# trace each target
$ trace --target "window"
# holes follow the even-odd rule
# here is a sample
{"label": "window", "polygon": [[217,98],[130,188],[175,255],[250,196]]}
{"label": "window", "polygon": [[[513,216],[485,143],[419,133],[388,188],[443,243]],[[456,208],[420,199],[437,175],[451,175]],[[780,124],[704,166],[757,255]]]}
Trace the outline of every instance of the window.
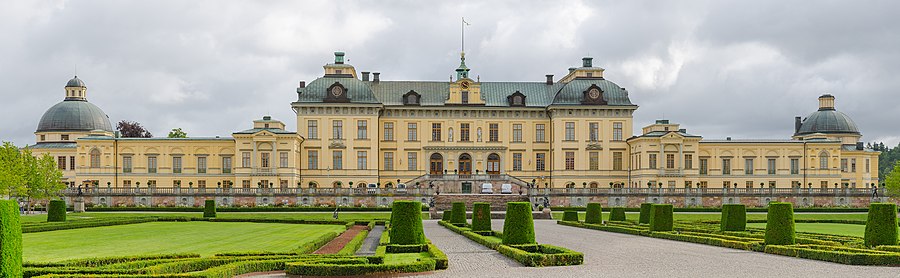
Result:
{"label": "window", "polygon": [[649,168],[652,169],[657,169],[657,154],[649,154]]}
{"label": "window", "polygon": [[522,153],[514,153],[512,154],[513,160],[513,171],[522,171]]}
{"label": "window", "polygon": [[599,153],[597,152],[590,152],[589,155],[589,170],[599,170]]}
{"label": "window", "polygon": [[746,158],[744,168],[746,176],[747,175],[751,175],[754,173],[753,170],[754,165],[753,160],[752,158]]}
{"label": "window", "polygon": [[700,165],[699,174],[702,175],[707,175],[708,173],[708,159],[702,158],[700,160]]}
{"label": "window", "polygon": [[[76,163],[76,159],[75,156],[71,156],[69,160],[69,170],[75,170]],[[868,171],[868,158],[867,160],[867,173]]]}
{"label": "window", "polygon": [[573,122],[566,122],[565,125],[565,140],[568,141],[574,141],[575,139],[575,123]]}
{"label": "window", "polygon": [[[870,160],[871,159],[867,158],[865,160],[865,172],[868,173],[870,172]],[[71,166],[74,170],[74,156],[71,165]]]}
{"label": "window", "polygon": [[270,153],[266,152],[262,152],[261,154],[260,152],[260,167],[263,168],[269,168],[270,166]]}
{"label": "window", "polygon": [[618,171],[624,170],[623,169],[623,153],[621,152],[613,152],[613,170]]}
{"label": "window", "polygon": [[206,187],[206,181],[204,180],[198,180],[198,188],[203,189],[207,188]]}
{"label": "window", "polygon": [[367,169],[367,151],[358,151],[357,156],[357,169],[362,170]]}
{"label": "window", "polygon": [[842,159],[841,160],[841,171],[844,172],[848,172],[848,159],[844,158]]}
{"label": "window", "polygon": [[123,180],[123,187],[127,188],[131,188],[131,180]]}
{"label": "window", "polygon": [[332,169],[335,170],[339,170],[343,169],[343,155],[342,151],[336,150],[338,151],[333,151],[333,165]]}
{"label": "window", "polygon": [[341,120],[334,120],[333,123],[333,130],[332,128],[333,133],[332,138],[335,139],[343,139],[343,121]]}
{"label": "window", "polygon": [[60,170],[66,170],[66,158],[65,156],[61,156],[57,158],[58,168]]}
{"label": "window", "polygon": [[288,152],[280,152],[279,155],[279,163],[281,168],[287,168],[289,164]]}
{"label": "window", "polygon": [[856,171],[856,159],[854,158],[850,160],[850,172],[855,173]]}
{"label": "window", "polygon": [[513,124],[513,142],[521,142],[523,141],[522,124]]}
{"label": "window", "polygon": [[97,149],[92,149],[90,153],[90,167],[93,168],[99,168],[100,166],[100,151]]}
{"label": "window", "polygon": [[316,150],[309,150],[308,153],[308,168],[313,170],[318,169],[318,151]]}
{"label": "window", "polygon": [[197,168],[197,172],[200,173],[206,173],[207,169],[207,158],[205,157],[198,157],[197,160],[197,164],[198,164]]}
{"label": "window", "polygon": [[669,169],[674,169],[675,167],[675,154],[666,154],[666,168]]}
{"label": "window", "polygon": [[232,171],[232,157],[223,157],[222,160],[222,173],[231,173]]}
{"label": "window", "polygon": [[[318,121],[316,120],[308,120],[308,139],[318,139]],[[250,167],[248,166],[243,166],[246,167]]]}
{"label": "window", "polygon": [[46,141],[46,135],[40,135],[40,141]]}
{"label": "window", "polygon": [[408,127],[407,129],[408,133],[408,137],[407,140],[410,141],[418,141],[417,133],[417,123],[408,123]]}
{"label": "window", "polygon": [[173,173],[182,173],[182,157],[173,157]]}
{"label": "window", "polygon": [[251,184],[251,181],[249,180],[242,180],[242,187],[245,188],[250,188]]}
{"label": "window", "polygon": [[432,141],[441,141],[441,123],[432,123]]}
{"label": "window", "polygon": [[393,152],[384,152],[384,170],[386,171],[390,171],[394,170],[393,164],[393,160],[394,156],[393,157]]}
{"label": "window", "polygon": [[623,124],[620,122],[616,122],[614,123],[613,124],[613,141],[622,141],[623,139]]}
{"label": "window", "polygon": [[386,122],[385,124],[384,122],[384,135],[383,140],[386,141],[394,141],[394,123],[390,122]]}
{"label": "window", "polygon": [[468,104],[469,100],[469,92],[467,91],[462,91],[461,94],[461,103],[464,104]]}
{"label": "window", "polygon": [[828,154],[825,152],[821,152],[819,155],[819,164],[820,162],[819,168],[822,169],[827,169],[828,167]]}
{"label": "window", "polygon": [[799,174],[799,159],[795,158],[792,158],[790,161],[790,173],[793,174]]}
{"label": "window", "polygon": [[132,163],[132,156],[123,156],[123,173],[131,173],[132,171],[133,164]]}
{"label": "window", "polygon": [[589,124],[589,139],[591,142],[595,142],[599,141],[599,123],[593,122]]}
{"label": "window", "polygon": [[413,171],[417,170],[417,153],[415,152],[408,152],[407,158],[407,162],[408,170]]}
{"label": "window", "polygon": [[725,175],[730,175],[731,173],[731,160],[728,158],[723,158],[722,161],[722,174]]}
{"label": "window", "polygon": [[772,158],[771,158],[767,160],[767,173],[770,175],[775,175],[776,173],[776,159]]}
{"label": "window", "polygon": [[568,170],[574,170],[575,166],[575,152],[566,152],[565,155],[565,169]]}
{"label": "window", "polygon": [[61,140],[64,141],[68,141],[69,139],[69,135],[65,134],[61,135]]}
{"label": "window", "polygon": [[752,189],[753,187],[753,182],[751,181],[746,181],[745,183],[745,187],[749,189]]}
{"label": "window", "polygon": [[464,141],[465,142],[470,141],[470,124],[466,123],[462,123],[461,125],[460,123],[460,141]]}
{"label": "window", "polygon": [[152,156],[148,157],[148,173],[157,173],[157,157],[155,156]]}
{"label": "window", "polygon": [[365,120],[359,120],[358,122],[357,139],[367,139],[367,121]]}
{"label": "window", "polygon": [[536,156],[535,163],[536,167],[536,171],[545,171],[545,154],[543,153],[537,153]]}
{"label": "window", "polygon": [[535,141],[538,142],[546,142],[545,137],[545,124],[536,124],[535,133]]}
{"label": "window", "polygon": [[242,167],[247,168],[251,167],[251,153],[249,152],[242,152]]}
{"label": "window", "polygon": [[693,169],[692,160],[692,155],[690,154],[686,154],[684,157],[684,168],[687,169]]}
{"label": "window", "polygon": [[498,142],[499,140],[499,124],[495,123],[490,123],[489,126],[489,142]]}

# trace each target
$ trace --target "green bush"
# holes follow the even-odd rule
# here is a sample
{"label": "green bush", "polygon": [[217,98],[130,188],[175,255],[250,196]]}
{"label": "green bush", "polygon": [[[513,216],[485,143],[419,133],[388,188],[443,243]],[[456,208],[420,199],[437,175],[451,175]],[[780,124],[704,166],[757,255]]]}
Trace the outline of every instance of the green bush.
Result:
{"label": "green bush", "polygon": [[746,206],[742,204],[725,204],[722,208],[721,218],[720,225],[720,231],[742,231],[746,230]]}
{"label": "green bush", "polygon": [[531,211],[531,206],[529,202],[509,202],[507,205],[507,209],[504,223],[502,243],[507,245],[522,244],[536,244],[535,237],[533,219]]}
{"label": "green bush", "polygon": [[443,211],[441,219],[443,221],[450,221],[452,217],[452,211],[450,210],[447,210]]}
{"label": "green bush", "polygon": [[47,211],[48,214],[47,219],[48,222],[66,222],[66,204],[64,200],[50,200]]}
{"label": "green bush", "polygon": [[900,265],[900,254],[897,253],[865,249],[829,246],[811,245],[793,245],[789,246],[777,245],[766,245],[764,251],[766,253],[825,261],[851,265],[889,265],[891,266]]}
{"label": "green bush", "polygon": [[866,224],[865,235],[865,245],[871,247],[881,245],[898,245],[898,230],[897,205],[892,203],[872,203],[870,207]]}
{"label": "green bush", "polygon": [[563,221],[569,221],[578,222],[579,220],[578,216],[578,212],[573,210],[567,210],[566,212],[565,210],[563,217]]}
{"label": "green bush", "polygon": [[640,206],[639,224],[649,224],[650,222],[650,213],[651,207],[654,203],[641,203]]}
{"label": "green bush", "polygon": [[392,218],[391,229],[394,231],[389,234],[391,238],[390,243],[402,245],[425,244],[426,242],[424,234],[421,216],[421,202],[415,201],[393,201],[391,220]]}
{"label": "green bush", "polygon": [[461,202],[452,202],[452,209],[450,222],[453,224],[467,224],[466,217],[466,210],[465,203]]}
{"label": "green bush", "polygon": [[602,223],[602,211],[600,203],[587,203],[587,209],[584,223],[597,224]]}
{"label": "green bush", "polygon": [[650,231],[673,231],[673,210],[674,206],[670,204],[652,204],[650,211],[650,216],[649,227]]}
{"label": "green bush", "polygon": [[285,263],[285,272],[292,275],[311,276],[355,276],[379,273],[380,274],[417,272],[432,271],[436,269],[436,264],[435,260],[429,259],[423,259],[416,262],[405,264],[384,264],[362,263],[335,264],[324,262],[317,263],[313,262]]}
{"label": "green bush", "polygon": [[492,231],[491,222],[491,212],[490,203],[482,202],[477,202],[473,204],[472,226],[471,227],[473,231]]}
{"label": "green bush", "polygon": [[583,254],[579,252],[574,251],[560,247],[548,245],[527,244],[529,245],[498,245],[496,249],[500,253],[529,267],[554,266],[579,265],[583,263]]}
{"label": "green bush", "polygon": [[609,220],[612,221],[626,221],[625,211],[625,207],[615,207],[611,208],[610,216]]}
{"label": "green bush", "polygon": [[18,203],[14,200],[0,200],[0,277],[4,278],[23,277],[22,256],[22,236]]}
{"label": "green bush", "polygon": [[794,219],[792,204],[784,202],[773,202],[769,204],[765,234],[765,244],[770,245],[791,245],[796,243],[795,235]]}
{"label": "green bush", "polygon": [[216,209],[215,200],[205,200],[205,205],[203,213],[203,217],[208,218],[212,218],[216,217]]}

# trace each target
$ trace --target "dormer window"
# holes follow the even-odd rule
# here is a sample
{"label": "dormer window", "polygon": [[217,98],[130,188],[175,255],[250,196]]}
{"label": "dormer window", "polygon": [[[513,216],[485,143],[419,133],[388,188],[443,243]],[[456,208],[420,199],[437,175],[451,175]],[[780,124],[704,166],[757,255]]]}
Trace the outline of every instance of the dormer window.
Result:
{"label": "dormer window", "polygon": [[595,84],[594,83],[583,92],[583,97],[582,104],[605,105],[608,103],[604,98],[604,91],[600,87]]}
{"label": "dormer window", "polygon": [[507,97],[509,106],[518,107],[522,107],[526,106],[525,104],[525,100],[526,96],[517,90],[516,92],[511,95]]}
{"label": "dormer window", "polygon": [[421,97],[417,92],[411,90],[402,96],[402,101],[403,105],[420,105],[420,101]]}
{"label": "dormer window", "polygon": [[350,102],[350,101],[347,95],[347,89],[343,85],[338,82],[336,82],[330,86],[326,89],[324,102]]}

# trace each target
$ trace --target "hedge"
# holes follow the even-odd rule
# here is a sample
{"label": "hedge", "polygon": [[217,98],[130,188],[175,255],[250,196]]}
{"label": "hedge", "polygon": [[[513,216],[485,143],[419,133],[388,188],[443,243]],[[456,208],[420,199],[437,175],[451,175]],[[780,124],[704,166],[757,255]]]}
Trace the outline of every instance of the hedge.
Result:
{"label": "hedge", "polygon": [[447,269],[449,266],[449,260],[446,254],[444,253],[433,244],[429,243],[427,248],[427,252],[431,255],[433,260],[435,260],[435,269],[441,270],[442,269]]}
{"label": "hedge", "polygon": [[584,223],[598,224],[602,223],[602,209],[600,203],[588,203],[586,213],[585,219]]}
{"label": "hedge", "polygon": [[531,210],[531,204],[528,202],[508,202],[503,231],[504,236],[502,239],[502,243],[507,245],[524,244],[536,244],[535,235],[532,215]]}
{"label": "hedge", "polygon": [[48,205],[48,209],[47,222],[66,222],[66,204],[64,200],[50,200]]}
{"label": "hedge", "polygon": [[793,245],[789,246],[771,245],[767,245],[764,250],[765,253],[819,260],[852,265],[900,265],[900,253],[889,252],[873,250],[826,246],[808,245]]}
{"label": "hedge", "polygon": [[871,203],[867,219],[864,239],[865,245],[871,247],[881,245],[898,245],[898,230],[897,205],[892,203]]}
{"label": "hedge", "polygon": [[407,264],[373,264],[369,263],[351,264],[312,263],[305,262],[285,263],[285,272],[290,275],[313,276],[355,276],[360,275],[397,273],[418,272],[432,271],[436,269],[436,264],[435,260],[427,259],[422,259],[416,262]]}
{"label": "hedge", "polygon": [[496,250],[500,253],[529,267],[550,266],[556,266],[579,265],[583,263],[583,254],[579,252],[575,252],[571,250],[560,247],[548,245],[542,245],[531,244],[527,245],[499,245]]}
{"label": "hedge", "polygon": [[492,231],[491,222],[491,212],[490,203],[484,202],[477,202],[473,204],[472,226],[471,227],[473,231]]}
{"label": "hedge", "polygon": [[[331,206],[316,207],[300,206],[295,207],[273,206],[257,206],[255,207],[221,207],[217,208],[217,212],[333,212],[337,207]],[[86,211],[93,212],[128,211],[172,212],[203,212],[203,207],[102,207],[96,206],[94,207],[86,207]],[[369,212],[387,212],[391,211],[391,207],[340,207],[340,211]],[[428,211],[427,207],[423,205],[423,211]]]}
{"label": "hedge", "polygon": [[22,255],[22,234],[19,211],[19,206],[15,200],[0,200],[0,278],[17,278],[23,276]]}
{"label": "hedge", "polygon": [[650,231],[673,231],[673,204],[651,204],[650,215],[649,227]]}
{"label": "hedge", "polygon": [[203,217],[208,218],[215,218],[216,216],[216,209],[215,200],[205,200],[205,205],[203,213]]}
{"label": "hedge", "polygon": [[625,207],[615,207],[611,208],[610,216],[609,220],[612,221],[626,221],[625,211]]}
{"label": "hedge", "polygon": [[790,245],[795,244],[795,229],[794,225],[792,204],[783,202],[773,202],[769,204],[767,216],[767,222],[765,233],[765,243],[768,245]]}
{"label": "hedge", "polygon": [[649,224],[650,222],[650,215],[651,207],[654,203],[641,203],[640,205],[640,209],[639,222],[637,223],[644,224]]}
{"label": "hedge", "polygon": [[441,219],[443,221],[450,221],[452,217],[452,211],[450,210],[447,210],[443,211]]}
{"label": "hedge", "polygon": [[412,244],[424,244],[426,243],[421,216],[421,202],[415,201],[394,201],[393,205],[391,229],[393,231],[389,233],[391,240],[391,244],[409,245]]}
{"label": "hedge", "polygon": [[569,211],[565,211],[563,217],[563,221],[571,221],[578,222],[579,220],[578,216],[578,212],[573,210],[567,210]]}
{"label": "hedge", "polygon": [[361,231],[339,251],[335,254],[342,255],[354,255],[361,246],[368,235],[370,231],[367,228]]}
{"label": "hedge", "polygon": [[720,231],[742,231],[746,230],[746,206],[742,204],[725,204],[722,208],[720,227]]}
{"label": "hedge", "polygon": [[[835,212],[839,213],[860,212],[868,212],[868,208],[830,207],[804,207],[793,210],[796,212]],[[721,208],[717,207],[676,207],[673,212],[721,212]],[[551,207],[551,211],[563,211],[568,210],[585,211],[587,207],[561,206]],[[767,212],[767,208],[761,207],[757,207],[753,208],[747,208],[747,212]],[[640,212],[640,207],[629,207],[624,210],[630,212]],[[603,211],[611,211],[611,208],[604,208]]]}
{"label": "hedge", "polygon": [[454,224],[467,224],[466,217],[466,210],[465,203],[461,202],[452,202],[452,209],[450,222]]}
{"label": "hedge", "polygon": [[157,219],[153,217],[139,217],[137,218],[113,218],[91,219],[63,222],[48,222],[23,225],[21,229],[23,233],[28,233],[61,230],[82,228],[97,227],[120,225],[142,223],[157,221]]}

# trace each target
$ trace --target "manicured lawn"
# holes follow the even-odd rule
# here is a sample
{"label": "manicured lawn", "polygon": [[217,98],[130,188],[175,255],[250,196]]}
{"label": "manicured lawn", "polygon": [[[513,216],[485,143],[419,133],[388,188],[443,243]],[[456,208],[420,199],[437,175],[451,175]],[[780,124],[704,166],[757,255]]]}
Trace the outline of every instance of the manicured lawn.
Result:
{"label": "manicured lawn", "polygon": [[419,253],[389,253],[385,254],[384,264],[401,264],[414,262],[420,258],[431,258],[430,254],[427,252],[423,252]]}
{"label": "manicured lawn", "polygon": [[91,228],[76,229],[23,234],[24,261],[57,261],[76,258],[180,253],[197,253],[203,256],[208,256],[223,252],[256,251],[267,251],[278,252],[291,251],[328,232],[341,232],[345,229],[343,225],[309,225],[289,224],[198,222],[158,222]]}
{"label": "manicured lawn", "polygon": [[[318,220],[331,220],[333,216],[333,212],[254,212],[250,213],[236,212],[221,212],[217,213],[217,218],[243,218],[266,219],[295,219]],[[149,216],[174,217],[172,216],[187,217],[202,217],[202,212],[150,212],[146,213],[138,212],[88,212],[84,213],[68,213],[67,220],[72,221],[76,221],[80,219],[99,218],[145,217]],[[338,212],[339,220],[390,220],[390,212]],[[47,217],[45,213],[44,215],[28,215],[21,218],[23,223],[45,222]],[[422,213],[423,219],[430,219],[428,213]]]}
{"label": "manicured lawn", "polygon": [[[808,232],[829,234],[851,236],[863,237],[865,232],[865,225],[849,224],[825,223],[795,223],[795,230],[798,232]],[[764,229],[766,227],[766,223],[748,223],[747,228],[760,228]]]}

